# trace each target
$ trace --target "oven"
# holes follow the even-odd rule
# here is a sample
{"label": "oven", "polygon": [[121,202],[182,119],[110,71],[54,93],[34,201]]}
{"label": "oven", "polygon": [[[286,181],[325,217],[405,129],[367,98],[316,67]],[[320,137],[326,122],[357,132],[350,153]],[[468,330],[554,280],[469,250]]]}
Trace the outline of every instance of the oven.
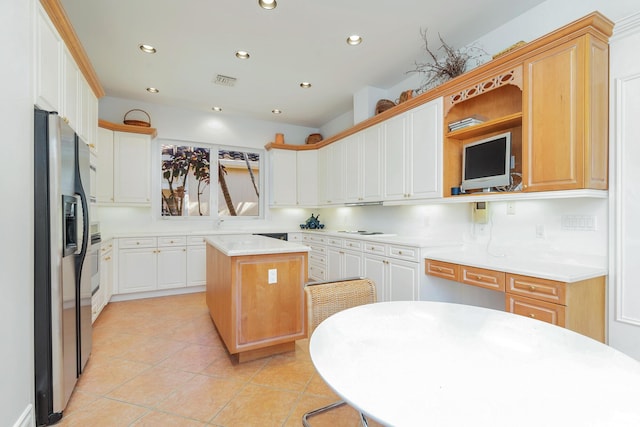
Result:
{"label": "oven", "polygon": [[91,239],[91,244],[88,259],[91,266],[91,291],[93,296],[99,289],[100,285],[100,256],[101,236],[98,223],[93,223],[90,225]]}

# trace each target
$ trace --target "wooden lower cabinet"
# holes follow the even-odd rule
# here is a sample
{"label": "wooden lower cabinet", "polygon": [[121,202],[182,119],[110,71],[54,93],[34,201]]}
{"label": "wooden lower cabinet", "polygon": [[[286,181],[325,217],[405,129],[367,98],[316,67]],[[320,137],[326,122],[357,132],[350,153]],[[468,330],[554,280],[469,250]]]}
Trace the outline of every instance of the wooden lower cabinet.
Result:
{"label": "wooden lower cabinet", "polygon": [[577,332],[602,342],[605,340],[605,276],[569,283],[506,273],[506,279],[505,310],[511,312],[542,320]]}
{"label": "wooden lower cabinet", "polygon": [[425,263],[425,273],[429,275],[498,291],[505,293],[505,311],[543,321],[572,330],[602,342],[605,340],[605,276],[569,283],[527,276],[427,259]]}
{"label": "wooden lower cabinet", "polygon": [[[248,361],[264,356],[295,350],[295,340],[307,337],[303,288],[307,278],[307,252],[237,256],[228,256],[208,244],[206,249],[207,267],[206,301],[212,319],[229,352],[237,356],[240,362]],[[276,270],[276,283],[269,283],[270,270]]]}

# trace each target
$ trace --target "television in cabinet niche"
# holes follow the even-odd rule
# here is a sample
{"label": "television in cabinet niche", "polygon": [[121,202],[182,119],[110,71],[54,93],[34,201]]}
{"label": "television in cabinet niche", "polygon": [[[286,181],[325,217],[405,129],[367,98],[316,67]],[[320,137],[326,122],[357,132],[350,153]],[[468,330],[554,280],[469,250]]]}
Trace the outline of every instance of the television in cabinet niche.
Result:
{"label": "television in cabinet niche", "polygon": [[492,191],[492,189],[500,189],[511,185],[511,142],[512,136],[511,132],[504,132],[497,135],[465,143],[462,148],[462,166],[461,187],[463,191],[474,190]]}

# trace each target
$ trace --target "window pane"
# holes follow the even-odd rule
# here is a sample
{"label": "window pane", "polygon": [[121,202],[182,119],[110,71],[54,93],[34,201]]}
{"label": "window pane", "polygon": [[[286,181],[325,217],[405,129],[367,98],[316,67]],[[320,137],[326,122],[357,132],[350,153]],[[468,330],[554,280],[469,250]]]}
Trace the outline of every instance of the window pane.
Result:
{"label": "window pane", "polygon": [[161,145],[162,177],[161,184],[162,216],[210,216],[210,153],[208,148],[187,146],[169,145]]}
{"label": "window pane", "polygon": [[260,155],[256,153],[228,150],[218,150],[218,179],[219,183],[218,196],[218,216],[260,216]]}

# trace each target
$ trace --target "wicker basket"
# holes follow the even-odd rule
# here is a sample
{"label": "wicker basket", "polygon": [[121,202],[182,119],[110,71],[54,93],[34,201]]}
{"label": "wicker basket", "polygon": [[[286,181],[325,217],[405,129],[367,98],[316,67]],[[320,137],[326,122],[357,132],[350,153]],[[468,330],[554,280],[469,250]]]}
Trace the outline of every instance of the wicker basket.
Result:
{"label": "wicker basket", "polygon": [[[129,125],[145,127],[150,127],[151,125],[151,121],[150,116],[146,111],[139,109],[133,109],[126,112],[124,116],[123,123]],[[137,120],[131,119],[127,119],[127,117],[130,113],[136,111],[144,113],[148,117],[148,121]]]}
{"label": "wicker basket", "polygon": [[305,140],[306,144],[314,144],[319,142],[323,140],[323,138],[321,134],[317,133],[311,133]]}
{"label": "wicker basket", "polygon": [[376,105],[375,112],[376,115],[381,113],[395,106],[396,105],[393,101],[386,99],[382,99],[378,101]]}

